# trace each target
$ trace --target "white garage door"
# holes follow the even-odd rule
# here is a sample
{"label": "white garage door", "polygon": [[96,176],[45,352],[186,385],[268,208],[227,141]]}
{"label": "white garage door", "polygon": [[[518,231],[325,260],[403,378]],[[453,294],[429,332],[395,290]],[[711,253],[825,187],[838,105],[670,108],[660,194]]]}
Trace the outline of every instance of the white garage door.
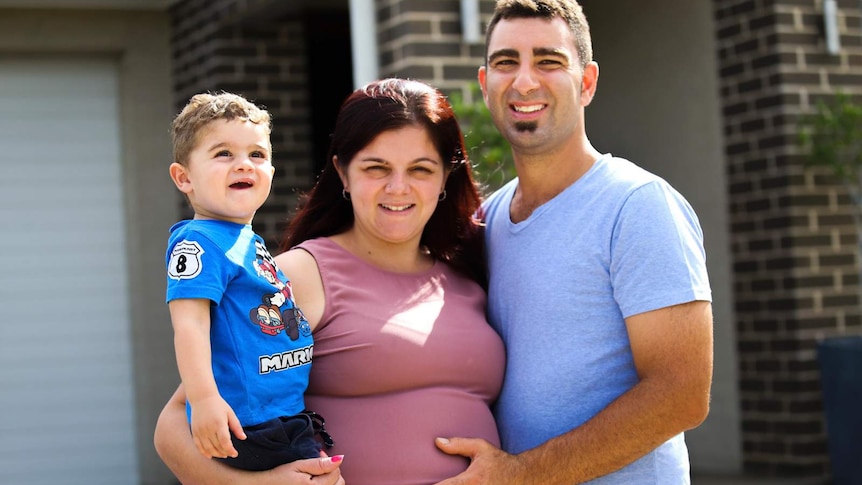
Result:
{"label": "white garage door", "polygon": [[0,312],[0,485],[110,485],[137,484],[129,314],[120,159],[117,66],[112,60],[15,58],[0,57]]}

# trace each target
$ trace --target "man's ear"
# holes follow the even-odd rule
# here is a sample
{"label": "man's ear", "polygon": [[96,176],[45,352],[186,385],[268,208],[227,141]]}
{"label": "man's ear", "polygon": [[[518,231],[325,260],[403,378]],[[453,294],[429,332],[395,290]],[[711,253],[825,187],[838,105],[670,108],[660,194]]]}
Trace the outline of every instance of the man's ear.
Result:
{"label": "man's ear", "polygon": [[478,73],[477,77],[486,106],[487,106],[487,98],[486,81],[486,77],[487,71],[484,65],[478,68]]}
{"label": "man's ear", "polygon": [[190,193],[193,189],[192,183],[189,177],[187,167],[175,162],[170,165],[169,169],[170,177],[180,191],[186,194]]}
{"label": "man's ear", "polygon": [[599,66],[595,61],[591,61],[584,67],[584,71],[582,79],[581,94],[581,104],[584,106],[588,106],[591,102],[596,93],[599,70]]}

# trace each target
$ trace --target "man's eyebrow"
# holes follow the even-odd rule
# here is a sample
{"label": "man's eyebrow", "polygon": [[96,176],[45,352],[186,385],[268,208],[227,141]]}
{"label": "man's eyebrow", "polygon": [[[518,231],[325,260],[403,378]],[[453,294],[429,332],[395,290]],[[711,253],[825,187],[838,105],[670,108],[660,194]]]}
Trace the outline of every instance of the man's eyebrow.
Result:
{"label": "man's eyebrow", "polygon": [[570,56],[565,50],[557,48],[539,47],[533,49],[533,56],[546,56],[561,57],[570,60]]}
{"label": "man's eyebrow", "polygon": [[[564,58],[570,61],[571,59],[569,54],[563,49],[547,47],[537,47],[533,49],[533,55],[537,57],[542,56],[546,57],[551,56]],[[490,54],[488,60],[490,62],[500,57],[515,58],[519,58],[518,50],[506,48],[508,49],[501,49]]]}
{"label": "man's eyebrow", "polygon": [[519,54],[517,50],[513,49],[501,49],[494,52],[489,55],[488,60],[490,62],[496,59],[501,57],[505,57],[518,58]]}

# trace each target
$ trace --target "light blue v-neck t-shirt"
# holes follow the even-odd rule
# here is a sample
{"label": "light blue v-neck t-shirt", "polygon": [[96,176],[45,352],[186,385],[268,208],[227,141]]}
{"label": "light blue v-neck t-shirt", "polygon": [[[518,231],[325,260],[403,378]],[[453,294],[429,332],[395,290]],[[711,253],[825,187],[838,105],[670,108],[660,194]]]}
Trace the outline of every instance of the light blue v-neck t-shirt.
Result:
{"label": "light blue v-neck t-shirt", "polygon": [[[557,196],[536,209],[524,222],[512,223],[508,211],[518,180],[511,181],[484,204],[489,271],[489,319],[506,343],[507,364],[503,388],[495,410],[504,450],[519,454],[581,425],[638,382],[624,319],[629,316],[695,300],[712,301],[699,222],[691,206],[667,182],[624,159],[605,155],[595,162],[589,171]],[[689,458],[682,433],[623,469],[590,483],[602,484],[689,484]]]}

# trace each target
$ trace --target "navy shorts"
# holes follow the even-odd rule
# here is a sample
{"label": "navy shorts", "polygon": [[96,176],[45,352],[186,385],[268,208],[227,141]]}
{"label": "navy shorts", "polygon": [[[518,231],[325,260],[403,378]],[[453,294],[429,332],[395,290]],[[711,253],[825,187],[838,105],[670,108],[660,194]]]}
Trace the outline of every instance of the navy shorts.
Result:
{"label": "navy shorts", "polygon": [[311,416],[305,413],[301,413],[296,415],[276,418],[256,425],[243,428],[247,436],[246,440],[241,440],[232,435],[232,442],[238,453],[238,458],[216,458],[224,463],[236,468],[252,471],[259,471],[271,469],[283,464],[302,459],[320,457],[321,443],[315,438],[316,432]]}

